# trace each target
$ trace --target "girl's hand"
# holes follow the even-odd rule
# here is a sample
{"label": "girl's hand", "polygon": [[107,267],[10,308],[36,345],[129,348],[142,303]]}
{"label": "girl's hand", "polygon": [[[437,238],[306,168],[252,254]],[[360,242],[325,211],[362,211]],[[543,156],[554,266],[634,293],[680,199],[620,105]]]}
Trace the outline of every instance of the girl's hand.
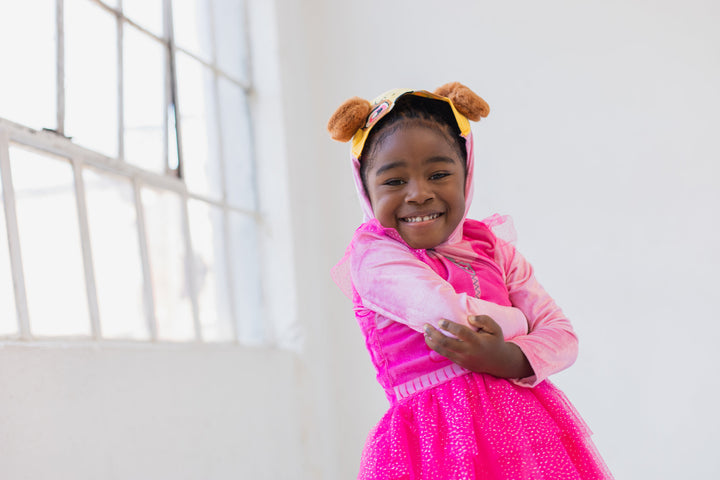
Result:
{"label": "girl's hand", "polygon": [[533,370],[524,354],[516,344],[504,341],[502,329],[492,318],[486,315],[468,317],[469,322],[476,330],[445,320],[440,321],[440,327],[458,338],[449,337],[430,325],[425,325],[425,340],[427,345],[436,352],[457,364],[474,372],[481,373],[487,373],[502,378],[524,378],[534,375]]}

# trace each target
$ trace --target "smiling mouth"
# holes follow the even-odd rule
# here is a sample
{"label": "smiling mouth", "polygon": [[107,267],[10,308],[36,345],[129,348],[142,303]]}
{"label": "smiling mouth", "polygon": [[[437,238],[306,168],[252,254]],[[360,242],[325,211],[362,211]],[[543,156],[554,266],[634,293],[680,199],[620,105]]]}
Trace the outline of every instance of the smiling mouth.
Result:
{"label": "smiling mouth", "polygon": [[444,214],[442,213],[435,213],[423,216],[407,217],[399,219],[403,222],[410,223],[416,223],[428,221],[433,220]]}

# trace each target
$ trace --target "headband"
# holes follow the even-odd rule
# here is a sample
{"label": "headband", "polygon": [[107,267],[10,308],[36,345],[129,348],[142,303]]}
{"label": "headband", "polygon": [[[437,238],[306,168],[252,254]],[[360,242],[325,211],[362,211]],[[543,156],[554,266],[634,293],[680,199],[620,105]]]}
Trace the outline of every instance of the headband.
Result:
{"label": "headband", "polygon": [[470,131],[470,125],[469,120],[465,116],[458,112],[450,99],[422,90],[395,89],[387,92],[374,99],[371,105],[371,110],[367,118],[365,125],[356,132],[352,139],[352,153],[355,158],[359,158],[370,132],[380,119],[387,115],[394,108],[396,100],[405,95],[411,95],[443,101],[449,105],[453,113],[462,136],[465,137]]}
{"label": "headband", "polygon": [[433,93],[425,90],[396,89],[386,92],[374,99],[372,103],[358,97],[354,97],[348,100],[339,107],[328,122],[328,129],[333,139],[344,142],[352,140],[352,156],[359,159],[369,134],[378,121],[390,112],[399,98],[405,95],[412,95],[446,102],[451,109],[462,136],[466,138],[470,131],[470,120],[478,121],[482,117],[486,117],[490,111],[487,103],[468,88],[456,81],[442,86]]}

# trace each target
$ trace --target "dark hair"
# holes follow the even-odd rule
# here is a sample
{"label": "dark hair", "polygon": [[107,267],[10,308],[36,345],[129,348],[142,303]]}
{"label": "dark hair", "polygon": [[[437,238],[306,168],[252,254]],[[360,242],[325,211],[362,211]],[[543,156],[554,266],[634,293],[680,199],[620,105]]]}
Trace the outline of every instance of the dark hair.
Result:
{"label": "dark hair", "polygon": [[445,101],[408,94],[397,99],[391,111],[378,121],[369,134],[366,140],[360,160],[361,164],[360,171],[363,184],[367,194],[367,172],[372,164],[375,151],[385,139],[406,124],[419,125],[438,130],[447,137],[448,141],[455,147],[461,159],[464,171],[467,175],[466,159],[467,155],[465,140],[461,135],[455,117],[449,104]]}

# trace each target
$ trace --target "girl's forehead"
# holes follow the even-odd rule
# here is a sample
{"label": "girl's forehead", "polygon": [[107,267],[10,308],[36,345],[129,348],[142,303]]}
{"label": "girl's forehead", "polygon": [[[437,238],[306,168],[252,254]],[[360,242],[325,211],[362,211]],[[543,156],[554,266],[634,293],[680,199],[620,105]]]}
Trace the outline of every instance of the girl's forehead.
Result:
{"label": "girl's forehead", "polygon": [[441,129],[433,128],[423,125],[409,125],[404,128],[393,129],[377,141],[374,145],[370,168],[375,167],[378,162],[384,162],[407,158],[419,159],[441,157],[445,157],[461,165],[466,161],[461,157],[454,140]]}

